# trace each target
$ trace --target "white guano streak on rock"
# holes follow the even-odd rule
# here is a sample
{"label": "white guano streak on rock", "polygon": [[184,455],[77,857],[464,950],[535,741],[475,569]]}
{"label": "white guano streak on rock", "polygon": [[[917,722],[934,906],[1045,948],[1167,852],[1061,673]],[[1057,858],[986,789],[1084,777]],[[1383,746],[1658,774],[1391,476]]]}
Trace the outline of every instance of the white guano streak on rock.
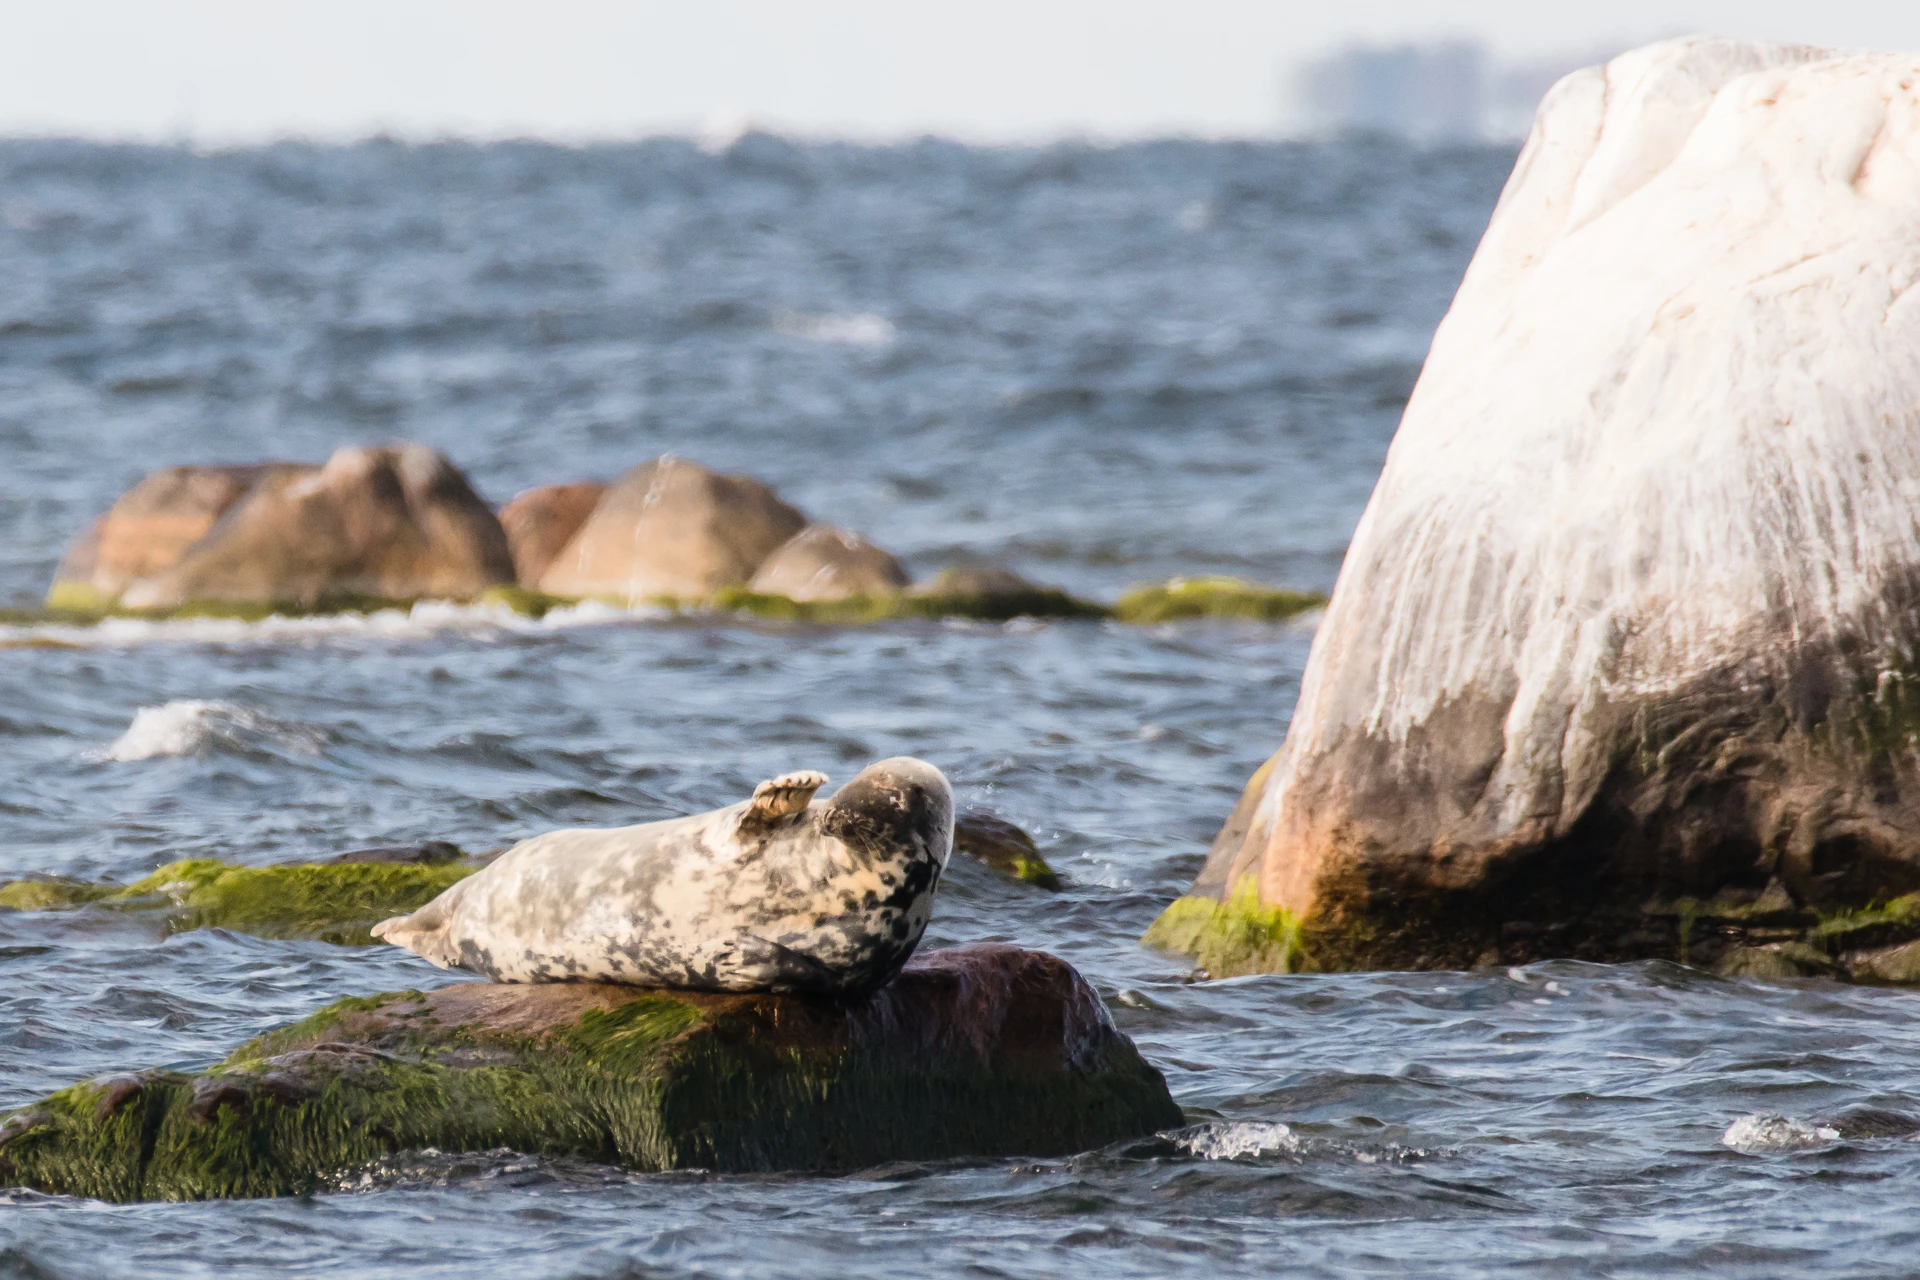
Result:
{"label": "white guano streak on rock", "polygon": [[1920,58],[1693,39],[1655,45],[1565,79],[1549,95],[1421,374],[1314,644],[1288,743],[1255,825],[1273,831],[1297,763],[1355,728],[1401,742],[1442,703],[1472,689],[1510,698],[1504,753],[1489,788],[1508,826],[1542,818],[1564,831],[1600,784],[1610,744],[1596,741],[1589,714],[1606,695],[1659,695],[1726,666],[1752,646],[1757,624],[1781,618],[1790,643],[1829,637],[1837,621],[1873,615],[1888,570],[1915,560],[1920,488],[1920,312],[1908,296],[1920,267]]}

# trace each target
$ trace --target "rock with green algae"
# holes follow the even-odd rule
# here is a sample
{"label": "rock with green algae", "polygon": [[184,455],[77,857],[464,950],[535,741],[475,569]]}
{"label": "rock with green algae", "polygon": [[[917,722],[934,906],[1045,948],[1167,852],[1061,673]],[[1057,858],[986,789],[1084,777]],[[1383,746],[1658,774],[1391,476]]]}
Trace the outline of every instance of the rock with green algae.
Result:
{"label": "rock with green algae", "polygon": [[1114,1025],[1097,993],[1063,960],[1012,946],[984,944],[925,953],[882,990],[851,1004],[810,997],[664,991],[599,984],[512,985],[462,982],[439,990],[344,1000],[290,1027],[261,1036],[197,1077],[160,1070],[106,1077],[60,1090],[0,1121],[0,1184],[120,1202],[302,1194],[391,1153],[432,1147],[447,1153],[502,1148],[587,1159],[639,1170],[833,1171],[902,1160],[1068,1154],[1182,1124],[1163,1079]]}
{"label": "rock with green algae", "polygon": [[163,866],[140,880],[124,886],[48,878],[23,880],[0,885],[0,908],[42,910],[96,903],[121,909],[166,911],[170,932],[219,927],[270,938],[305,938],[364,946],[374,942],[367,929],[384,918],[416,909],[480,866],[471,860],[407,863],[365,861],[267,866],[240,866],[213,859],[186,859]]}
{"label": "rock with green algae", "polygon": [[1856,981],[1869,983],[1912,984],[1920,981],[1920,940],[1866,951],[1848,953],[1844,958],[1847,974]]}
{"label": "rock with green algae", "polygon": [[1123,595],[1113,608],[1113,615],[1122,622],[1145,624],[1196,618],[1238,618],[1269,621],[1280,621],[1326,605],[1325,596],[1260,585],[1232,577],[1208,576],[1172,579],[1164,585],[1139,587]]}
{"label": "rock with green algae", "polygon": [[1058,891],[1062,886],[1060,879],[1040,853],[1031,836],[1019,827],[995,815],[971,809],[955,816],[953,846],[956,851],[981,862],[1014,879],[1051,891]]}
{"label": "rock with green algae", "polygon": [[1299,922],[1285,909],[1262,904],[1251,884],[1243,884],[1240,890],[1225,899],[1193,894],[1177,899],[1164,910],[1141,939],[1146,946],[1191,956],[1212,978],[1223,978],[1262,973],[1292,973],[1304,967]]}
{"label": "rock with green algae", "polygon": [[802,601],[730,587],[715,594],[707,606],[717,610],[779,620],[827,624],[858,624],[909,618],[955,618],[1004,622],[1020,617],[1067,619],[1096,619],[1110,616],[1106,607],[1082,600],[1052,588],[1036,588],[1028,594],[988,596],[904,593]]}

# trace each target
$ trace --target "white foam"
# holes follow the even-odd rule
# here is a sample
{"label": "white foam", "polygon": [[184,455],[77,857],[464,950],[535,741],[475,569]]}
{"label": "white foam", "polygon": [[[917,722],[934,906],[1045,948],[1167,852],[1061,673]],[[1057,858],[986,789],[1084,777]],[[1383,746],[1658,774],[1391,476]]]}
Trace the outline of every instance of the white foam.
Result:
{"label": "white foam", "polygon": [[304,754],[318,754],[325,744],[325,734],[308,726],[276,720],[241,705],[213,700],[185,699],[172,701],[160,706],[139,708],[125,733],[93,758],[114,762],[129,762],[160,758],[201,755],[224,744],[287,749]]}
{"label": "white foam", "polygon": [[1269,1153],[1296,1154],[1301,1150],[1301,1142],[1284,1122],[1224,1122],[1206,1125],[1177,1139],[1175,1144],[1193,1155],[1208,1160],[1233,1160]]}
{"label": "white foam", "polygon": [[866,312],[846,314],[831,313],[819,314],[781,313],[775,316],[772,326],[779,332],[817,342],[862,346],[883,346],[891,343],[897,336],[896,326],[884,316]]}
{"label": "white foam", "polygon": [[198,643],[283,643],[359,637],[400,638],[422,637],[447,631],[539,633],[590,625],[672,617],[670,611],[646,605],[625,608],[592,601],[552,609],[539,619],[528,618],[501,604],[469,604],[429,601],[404,609],[298,617],[272,616],[257,620],[205,618],[173,619],[107,618],[95,624],[36,624],[0,626],[0,647],[116,647],[155,642]]}
{"label": "white foam", "polygon": [[1758,1113],[1739,1118],[1730,1125],[1720,1139],[1724,1145],[1744,1153],[1753,1154],[1805,1150],[1825,1145],[1839,1138],[1838,1130],[1776,1113]]}

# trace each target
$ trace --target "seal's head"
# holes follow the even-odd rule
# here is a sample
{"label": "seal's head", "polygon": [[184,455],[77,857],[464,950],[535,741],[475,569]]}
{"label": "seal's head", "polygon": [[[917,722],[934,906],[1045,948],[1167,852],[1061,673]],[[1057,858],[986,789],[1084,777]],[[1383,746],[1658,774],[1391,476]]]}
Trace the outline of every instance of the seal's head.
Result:
{"label": "seal's head", "polygon": [[952,847],[954,806],[950,785],[942,773],[932,765],[911,757],[892,757],[868,766],[835,793],[820,819],[821,830],[853,846],[881,856],[897,856],[910,851],[932,857],[944,871]]}

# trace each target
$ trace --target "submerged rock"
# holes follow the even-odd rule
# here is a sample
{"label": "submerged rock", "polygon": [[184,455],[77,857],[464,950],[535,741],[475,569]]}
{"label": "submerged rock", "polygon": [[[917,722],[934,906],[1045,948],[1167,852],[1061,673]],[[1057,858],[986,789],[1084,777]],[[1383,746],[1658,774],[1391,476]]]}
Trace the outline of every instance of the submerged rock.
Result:
{"label": "submerged rock", "polygon": [[898,609],[904,614],[932,617],[951,616],[1001,622],[1021,617],[1077,619],[1097,619],[1112,616],[1105,606],[1076,598],[1056,588],[1038,585],[997,564],[971,564],[950,567],[910,589]]}
{"label": "submerged rock", "polygon": [[1018,826],[995,815],[976,810],[957,813],[954,820],[953,847],[955,851],[979,861],[1019,881],[1052,891],[1062,888],[1059,877],[1045,860],[1031,836]]}
{"label": "submerged rock", "polygon": [[111,608],[132,583],[157,576],[177,564],[190,546],[206,535],[218,519],[250,493],[256,484],[269,476],[306,474],[318,469],[306,464],[267,463],[250,465],[172,466],[148,474],[70,544],[57,570],[46,601],[52,607],[97,611]]}
{"label": "submerged rock", "polygon": [[1005,945],[977,945],[924,954],[879,992],[851,1004],[811,997],[698,993],[591,984],[505,985],[479,983],[342,1001],[297,1024],[256,1039],[201,1076],[158,1071],[108,1077],[64,1089],[0,1121],[0,1184],[120,1202],[301,1194],[346,1171],[406,1149],[466,1152],[498,1148],[570,1156],[642,1170],[697,1168],[726,1172],[853,1169],[891,1161],[1072,1153],[1182,1124],[1163,1079],[1114,1026],[1097,993],[1063,960]]}
{"label": "submerged rock", "polygon": [[773,551],[754,574],[747,587],[748,591],[804,602],[890,596],[906,588],[911,580],[896,558],[857,533],[836,526],[815,524],[807,526]]}
{"label": "submerged rock", "polygon": [[509,545],[519,587],[535,588],[548,567],[586,521],[609,487],[597,481],[538,486],[518,494],[501,509],[499,518]]}
{"label": "submerged rock", "polygon": [[1912,57],[1689,38],[1653,46],[1563,80],[1549,95],[1416,387],[1316,638],[1286,741],[1240,838],[1215,849],[1182,914],[1250,902],[1297,938],[1290,962],[1312,968],[1467,966],[1482,958],[1669,956],[1709,965],[1734,946],[1768,946],[1806,925],[1733,917],[1707,924],[1693,906],[1780,880],[1789,908],[1807,918],[1920,891],[1920,523],[1920,433],[1920,293],[1920,91]]}
{"label": "submerged rock", "polygon": [[1282,621],[1324,606],[1327,599],[1317,594],[1261,585],[1230,577],[1174,578],[1164,585],[1138,587],[1124,594],[1112,609],[1119,621],[1142,624],[1201,618],[1233,618],[1267,621]]}
{"label": "submerged rock", "polygon": [[766,558],[807,524],[806,518],[761,482],[749,476],[718,474],[692,461],[668,455],[629,470],[603,496],[585,522],[542,574],[537,589],[556,596],[611,597],[633,604],[657,597],[704,600],[723,587],[745,585]]}
{"label": "submerged rock", "polygon": [[118,602],[130,609],[170,609],[200,601],[285,603],[309,608],[331,600],[472,598],[491,586],[513,582],[512,562],[498,519],[444,455],[424,446],[406,443],[383,447],[338,449],[323,468],[271,468],[171,565],[127,585]]}
{"label": "submerged rock", "polygon": [[454,862],[464,857],[463,850],[451,842],[434,840],[402,845],[378,846],[349,850],[326,860],[325,866],[361,863],[375,863],[401,865],[436,865]]}
{"label": "submerged rock", "polygon": [[373,945],[369,927],[383,919],[419,908],[482,864],[459,859],[456,847],[432,841],[428,846],[353,851],[330,863],[243,867],[211,859],[186,859],[169,864],[128,886],[94,883],[48,877],[0,884],[0,909],[44,910],[98,903],[116,909],[163,911],[171,933],[200,928],[225,928],[264,937],[312,939],[346,945]]}

